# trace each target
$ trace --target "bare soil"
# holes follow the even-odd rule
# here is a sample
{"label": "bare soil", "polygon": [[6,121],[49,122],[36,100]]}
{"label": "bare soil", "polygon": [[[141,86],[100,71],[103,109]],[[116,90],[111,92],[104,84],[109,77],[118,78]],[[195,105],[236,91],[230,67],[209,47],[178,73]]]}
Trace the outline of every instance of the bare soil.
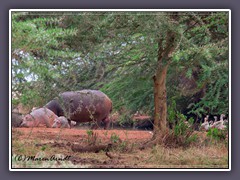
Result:
{"label": "bare soil", "polygon": [[[87,131],[89,130],[85,129],[66,129],[68,128],[63,129],[55,128],[57,129],[51,128],[13,128],[13,132],[18,131],[22,132],[18,138],[19,140],[34,139],[38,139],[44,141],[61,139],[70,142],[79,142],[88,137]],[[109,141],[110,137],[114,135],[118,136],[121,140],[127,140],[130,142],[141,142],[145,140],[149,140],[152,136],[152,132],[150,131],[146,131],[126,130],[92,130],[93,132],[97,134],[98,138],[102,140],[103,141]]]}
{"label": "bare soil", "polygon": [[[36,128],[12,128],[12,138],[13,154],[22,155],[22,153],[27,156],[33,156],[39,153],[39,149],[42,150],[45,148],[50,151],[44,150],[44,155],[49,157],[55,154],[62,154],[66,156],[71,156],[70,161],[75,165],[79,164],[87,166],[85,167],[98,168],[117,168],[138,167],[138,165],[133,163],[134,164],[129,165],[128,160],[128,156],[125,152],[133,152],[132,150],[133,146],[148,140],[151,139],[152,135],[151,131],[122,130],[95,130],[79,129],[75,128],[71,129],[58,129],[51,128],[40,127]],[[97,153],[93,151],[85,152],[77,152],[72,148],[77,145],[84,148],[100,147],[108,144],[114,144],[114,149],[111,149],[111,152],[104,151],[104,147],[101,152],[97,151]],[[122,162],[120,163],[119,159],[122,159]]]}
{"label": "bare soil", "polygon": [[[168,149],[161,147],[150,148],[142,150],[138,147],[152,138],[152,131],[126,130],[118,130],[114,129],[110,130],[98,130],[76,129],[78,128],[68,129],[40,128],[12,128],[12,167],[15,168],[200,168],[228,168],[228,152],[227,148],[221,146],[213,147],[202,146],[194,149],[190,148],[188,150],[184,149]],[[19,161],[18,156],[20,155],[28,157],[33,156],[37,158],[49,158],[53,156],[60,157],[60,160],[51,162],[49,161],[37,161],[40,159],[29,161]],[[62,161],[66,156],[71,156],[66,161]],[[75,149],[80,146],[81,152]],[[86,152],[82,151],[84,148]]]}

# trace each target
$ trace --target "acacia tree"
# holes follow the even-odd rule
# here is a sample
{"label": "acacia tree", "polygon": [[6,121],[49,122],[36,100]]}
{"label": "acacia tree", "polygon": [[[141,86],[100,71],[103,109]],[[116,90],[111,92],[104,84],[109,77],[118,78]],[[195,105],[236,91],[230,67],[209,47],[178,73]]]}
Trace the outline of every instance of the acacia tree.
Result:
{"label": "acacia tree", "polygon": [[[221,73],[214,73],[217,66],[220,70],[224,70],[224,78],[228,73],[227,69],[228,47],[227,49],[228,35],[228,14],[224,12],[218,13],[206,12],[208,13],[186,12],[183,13],[169,12],[82,12],[81,13],[65,14],[58,14],[57,19],[31,14],[31,19],[15,21],[19,28],[22,22],[25,28],[29,29],[29,22],[32,29],[26,34],[29,38],[29,32],[35,33],[37,37],[41,37],[41,32],[44,31],[52,41],[52,43],[41,43],[38,47],[26,46],[29,42],[35,42],[39,39],[31,38],[25,44],[17,43],[16,49],[23,49],[34,57],[46,60],[45,57],[49,60],[45,68],[50,64],[55,72],[58,68],[59,75],[48,73],[54,82],[57,81],[63,83],[71,89],[88,88],[103,89],[114,100],[114,104],[119,107],[123,105],[128,106],[132,108],[141,107],[152,104],[154,108],[154,129],[156,137],[161,133],[167,132],[167,98],[167,89],[176,89],[182,83],[176,84],[166,84],[169,76],[174,77],[178,77],[182,72],[189,80],[193,79],[196,85],[186,94],[194,94],[211,86],[211,95],[207,96],[209,92],[205,92],[202,97],[208,97],[199,103],[195,103],[193,110],[201,113],[206,111],[201,104],[203,101],[206,108],[216,96],[220,97],[222,87],[227,85],[227,77],[220,83],[215,83],[217,79],[223,79]],[[18,35],[13,37],[18,42],[22,42]],[[60,69],[65,63],[69,64],[66,68]],[[80,61],[75,61],[76,57],[80,57]],[[32,28],[32,24],[40,26]],[[216,109],[220,106],[210,106]],[[71,69],[71,74],[66,73]],[[67,33],[63,37],[61,33]],[[226,88],[223,93],[228,92]],[[68,57],[72,61],[67,61]],[[19,35],[23,33],[18,31]],[[62,70],[65,74],[61,74]],[[57,89],[60,85],[56,85]],[[66,54],[70,56],[65,57]]]}
{"label": "acacia tree", "polygon": [[[132,83],[137,80],[137,72],[144,72],[150,69],[149,73],[144,75],[153,77],[154,83],[153,87],[154,97],[154,129],[156,134],[160,132],[164,133],[167,129],[167,96],[166,83],[168,70],[169,66],[181,66],[185,65],[189,76],[193,76],[197,71],[198,75],[196,81],[200,81],[195,88],[195,93],[207,86],[209,79],[202,71],[203,67],[207,65],[211,68],[222,62],[227,62],[226,59],[228,53],[226,45],[228,41],[228,26],[227,13],[214,13],[208,12],[203,14],[195,12],[183,13],[181,14],[172,12],[168,13],[159,12],[147,14],[140,12],[135,13],[98,13],[97,17],[91,14],[85,15],[83,23],[78,24],[79,34],[81,31],[80,38],[74,36],[77,44],[86,43],[88,48],[92,43],[94,48],[86,51],[92,55],[95,59],[106,59],[107,68],[105,75],[107,80],[105,85],[106,89],[111,89],[109,84],[113,85],[114,83],[112,72],[116,71],[117,76],[122,75],[121,81],[129,79],[123,79],[130,75],[129,71],[133,71],[134,80],[130,81]],[[116,90],[119,86],[124,87],[120,93],[119,98],[126,91],[127,87],[130,92],[129,83],[124,83],[117,80],[115,86],[112,86],[112,93],[117,94]],[[86,49],[81,46],[79,50]],[[109,68],[112,64],[113,68]],[[90,38],[90,45],[88,41]],[[84,31],[84,37],[82,34]],[[73,47],[78,48],[78,46]]]}
{"label": "acacia tree", "polygon": [[[100,42],[100,46],[104,46],[104,41],[108,42],[110,38],[114,38],[112,41],[121,46],[121,45],[126,43],[130,48],[134,48],[138,43],[149,43],[153,45],[157,42],[157,51],[153,54],[157,54],[152,61],[157,67],[153,76],[154,84],[154,129],[156,133],[160,132],[164,133],[167,128],[167,108],[166,85],[166,79],[168,66],[171,61],[171,57],[172,53],[175,49],[177,42],[176,37],[179,32],[173,29],[176,23],[169,21],[172,14],[168,15],[163,13],[151,15],[140,14],[118,15],[113,15],[111,14],[103,15],[99,18],[101,23],[97,23],[96,25],[96,17],[93,17],[95,21],[93,21],[91,16],[88,18],[92,20],[85,20],[89,23],[87,28],[84,23],[84,28],[91,29],[95,25],[94,29],[99,31],[99,34],[95,32],[98,36],[93,38],[97,41],[99,39],[103,39],[105,40]],[[117,51],[126,51],[125,48],[114,47],[111,42],[111,47]],[[127,66],[134,68],[133,65],[135,64],[133,59],[130,59]],[[132,36],[142,38],[137,41],[131,40]],[[137,60],[140,61],[145,59],[144,55],[142,58]],[[108,30],[106,34],[101,31]],[[140,50],[140,51],[145,48],[146,44]],[[80,25],[79,29],[82,29],[82,25]],[[124,62],[124,66],[126,66],[126,62]],[[136,65],[140,64],[138,61]],[[90,36],[93,37],[92,33]]]}

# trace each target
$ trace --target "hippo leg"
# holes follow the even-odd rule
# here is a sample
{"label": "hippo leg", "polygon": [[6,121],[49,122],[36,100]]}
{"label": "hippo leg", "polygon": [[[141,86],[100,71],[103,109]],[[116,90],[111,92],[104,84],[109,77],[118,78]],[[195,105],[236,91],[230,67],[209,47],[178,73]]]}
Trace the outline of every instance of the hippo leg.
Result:
{"label": "hippo leg", "polygon": [[104,124],[104,129],[109,129],[111,121],[112,120],[108,117],[103,120],[103,121],[105,125]]}
{"label": "hippo leg", "polygon": [[94,125],[90,128],[93,129],[98,129],[100,127],[101,123],[101,121],[94,121]]}
{"label": "hippo leg", "polygon": [[76,125],[74,126],[78,127],[80,124],[80,122],[76,122]]}
{"label": "hippo leg", "polygon": [[71,121],[72,120],[68,119],[68,122],[70,129],[72,128]]}

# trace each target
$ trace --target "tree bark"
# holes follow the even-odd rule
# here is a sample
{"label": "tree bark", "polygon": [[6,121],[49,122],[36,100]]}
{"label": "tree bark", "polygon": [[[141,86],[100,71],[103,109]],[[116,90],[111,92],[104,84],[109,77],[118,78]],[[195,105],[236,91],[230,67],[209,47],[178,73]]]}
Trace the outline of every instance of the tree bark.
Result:
{"label": "tree bark", "polygon": [[168,65],[165,65],[165,66],[158,69],[156,74],[153,79],[154,79],[154,108],[155,106],[154,113],[154,134],[162,133],[166,132],[167,128],[167,100],[166,81]]}
{"label": "tree bark", "polygon": [[167,124],[167,97],[166,82],[168,66],[169,65],[171,61],[170,59],[171,55],[175,48],[176,44],[176,34],[171,31],[167,31],[166,41],[167,42],[163,43],[163,36],[161,36],[158,42],[158,63],[156,72],[153,78],[154,82],[154,108],[155,106],[154,113],[154,134],[153,139],[157,138],[158,135],[159,137],[159,134],[164,134],[168,131]]}

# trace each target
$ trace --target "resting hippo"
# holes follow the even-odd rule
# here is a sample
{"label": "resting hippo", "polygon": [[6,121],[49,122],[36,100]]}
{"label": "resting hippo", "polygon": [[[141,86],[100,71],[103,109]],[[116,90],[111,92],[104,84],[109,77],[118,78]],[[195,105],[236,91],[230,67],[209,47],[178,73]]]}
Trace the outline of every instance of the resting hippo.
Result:
{"label": "resting hippo", "polygon": [[23,115],[19,113],[13,112],[12,113],[12,125],[11,123],[12,127],[19,127],[21,124],[23,119]]}
{"label": "resting hippo", "polygon": [[109,114],[111,113],[112,109],[112,101],[103,92],[96,90],[83,90],[79,91],[72,91],[60,93],[58,97],[46,104],[45,107],[46,107],[52,111],[58,116],[63,116],[67,117],[69,123],[71,121],[76,121],[79,125],[79,123],[88,122],[92,121],[95,122],[95,126],[92,128],[96,128],[95,129],[99,127],[101,122],[105,122],[105,128],[106,130],[109,126],[110,122]]}
{"label": "resting hippo", "polygon": [[45,108],[40,108],[33,111],[31,113],[24,116],[23,121],[21,125],[21,127],[35,127],[42,126],[51,127],[55,118],[57,118],[57,116],[50,110],[44,107]]}
{"label": "resting hippo", "polygon": [[[58,117],[55,119],[54,120],[52,127],[53,128],[70,128],[70,126],[66,117],[62,116]],[[76,124],[76,122],[72,121],[71,121],[71,126],[77,125]]]}

